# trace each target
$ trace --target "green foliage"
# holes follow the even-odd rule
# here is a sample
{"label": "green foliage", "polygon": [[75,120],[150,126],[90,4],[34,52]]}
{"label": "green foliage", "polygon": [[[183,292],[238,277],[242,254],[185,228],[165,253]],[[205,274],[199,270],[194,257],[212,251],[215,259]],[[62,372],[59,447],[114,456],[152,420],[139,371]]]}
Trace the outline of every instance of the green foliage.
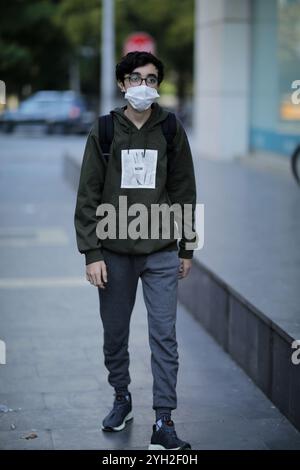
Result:
{"label": "green foliage", "polygon": [[29,84],[35,89],[42,87],[62,88],[66,82],[66,75],[65,66],[69,51],[68,41],[63,31],[54,24],[53,18],[57,6],[49,0],[2,0],[1,5],[0,28],[0,61],[1,79],[6,82],[8,95],[14,92],[20,94],[24,85]]}
{"label": "green foliage", "polygon": [[121,45],[129,33],[140,30],[145,31],[154,37],[157,47],[156,54],[166,63],[166,68],[175,71],[180,75],[183,73],[191,78],[193,58],[194,22],[194,0],[150,0],[142,2],[138,0],[116,0],[117,17],[116,26],[118,32],[118,50],[121,50]]}
{"label": "green foliage", "polygon": [[84,2],[81,0],[64,0],[59,3],[55,16],[55,23],[64,29],[64,31],[70,42],[76,49],[82,45],[90,45],[99,48],[100,38],[100,27],[101,23],[100,12],[101,1],[97,0],[85,0]]}
{"label": "green foliage", "polygon": [[[8,92],[21,90],[24,84],[30,83],[33,89],[50,87],[60,89],[68,86],[69,65],[74,59],[79,61],[83,91],[96,93],[99,87],[99,78],[102,4],[101,0],[18,0],[2,0],[1,5],[0,30],[0,62],[1,78],[7,82]],[[144,31],[150,34],[156,42],[156,54],[164,62],[166,70],[166,78],[174,82],[174,76],[177,93],[182,99],[191,89],[193,66],[194,13],[194,0],[115,0],[116,62],[123,56],[123,45],[127,36],[133,32]],[[87,57],[84,53],[87,48],[91,52]]]}

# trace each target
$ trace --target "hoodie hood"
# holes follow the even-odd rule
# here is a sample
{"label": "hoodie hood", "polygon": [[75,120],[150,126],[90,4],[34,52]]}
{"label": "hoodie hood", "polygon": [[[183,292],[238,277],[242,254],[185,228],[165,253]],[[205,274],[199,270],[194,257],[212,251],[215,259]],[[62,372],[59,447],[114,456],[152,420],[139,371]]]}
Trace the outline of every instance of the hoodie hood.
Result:
{"label": "hoodie hood", "polygon": [[128,134],[128,151],[131,147],[132,136],[134,133],[143,132],[143,145],[144,153],[147,148],[147,141],[148,131],[166,119],[168,115],[168,111],[163,108],[155,101],[151,106],[152,112],[148,119],[139,130],[135,125],[124,113],[124,112],[127,107],[127,104],[121,107],[117,107],[109,113],[116,119],[117,119],[119,124],[122,128],[124,132]]}

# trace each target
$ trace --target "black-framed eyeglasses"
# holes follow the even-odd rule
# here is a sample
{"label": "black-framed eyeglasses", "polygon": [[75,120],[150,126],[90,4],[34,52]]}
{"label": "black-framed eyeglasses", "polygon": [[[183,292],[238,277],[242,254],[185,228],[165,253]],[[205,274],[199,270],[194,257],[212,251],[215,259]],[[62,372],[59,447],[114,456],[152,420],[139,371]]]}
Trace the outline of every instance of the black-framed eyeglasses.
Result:
{"label": "black-framed eyeglasses", "polygon": [[158,83],[158,77],[154,74],[149,74],[146,78],[142,78],[140,74],[136,72],[134,72],[124,77],[125,79],[128,78],[131,85],[135,86],[136,85],[141,85],[144,79],[147,86],[156,86]]}

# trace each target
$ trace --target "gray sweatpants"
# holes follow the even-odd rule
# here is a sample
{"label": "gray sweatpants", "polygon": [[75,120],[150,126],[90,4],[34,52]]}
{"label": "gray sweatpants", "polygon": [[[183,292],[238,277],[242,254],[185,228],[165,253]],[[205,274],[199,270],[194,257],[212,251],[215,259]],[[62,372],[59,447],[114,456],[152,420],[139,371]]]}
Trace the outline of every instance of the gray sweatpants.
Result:
{"label": "gray sweatpants", "polygon": [[148,316],[148,333],[151,352],[151,366],[153,378],[153,409],[164,407],[175,409],[177,405],[176,385],[179,362],[176,335],[177,296],[178,274],[180,263],[177,251],[163,251],[145,255],[120,254],[107,249],[103,248],[103,256],[107,267],[108,281],[105,289],[98,288],[100,305],[100,314],[103,324],[104,335],[103,346],[105,365],[109,372],[108,381],[112,387],[128,386],[131,382],[129,371],[129,358],[128,345],[131,314],[134,306],[139,277],[142,279],[143,294]]}

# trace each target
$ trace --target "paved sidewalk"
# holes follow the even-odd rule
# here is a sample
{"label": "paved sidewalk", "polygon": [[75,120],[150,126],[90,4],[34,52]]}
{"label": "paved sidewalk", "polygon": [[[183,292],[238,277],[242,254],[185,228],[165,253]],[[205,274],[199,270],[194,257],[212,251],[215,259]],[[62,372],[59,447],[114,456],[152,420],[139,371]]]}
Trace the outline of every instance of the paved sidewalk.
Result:
{"label": "paved sidewalk", "polygon": [[[133,314],[130,344],[131,362],[130,370],[132,382],[130,388],[133,397],[134,421],[122,432],[114,434],[103,433],[100,429],[101,418],[108,412],[112,402],[112,389],[107,383],[102,354],[102,330],[98,316],[96,290],[91,287],[55,287],[1,290],[1,303],[8,307],[3,316],[4,334],[8,347],[8,365],[1,367],[0,402],[15,411],[0,414],[0,449],[146,449],[150,437],[154,414],[152,407],[152,382],[146,320],[146,311],[142,301],[141,286]],[[178,378],[178,407],[173,416],[178,432],[183,438],[191,441],[193,449],[300,449],[300,435],[263,394],[183,308],[178,308],[177,334],[181,359]],[[39,436],[35,439],[27,440],[22,438],[34,431]]]}
{"label": "paved sidewalk", "polygon": [[[1,254],[0,291],[1,321],[0,338],[7,342],[7,364],[0,366],[0,403],[13,410],[0,414],[0,449],[147,449],[154,420],[152,405],[152,381],[146,315],[140,285],[131,325],[130,348],[131,359],[130,370],[132,382],[129,388],[132,393],[135,420],[121,433],[105,434],[99,429],[102,419],[110,409],[114,393],[107,381],[107,372],[103,364],[102,343],[102,329],[98,308],[97,290],[88,284],[84,275],[84,261],[77,251],[74,238],[73,217],[75,194],[62,179],[60,159],[39,158],[23,161],[21,157],[12,160],[6,159],[1,165],[0,214],[1,227],[6,227],[7,233],[1,232]],[[179,306],[178,311],[177,336],[179,345],[180,364],[178,378],[178,407],[173,416],[179,437],[190,441],[193,449],[300,449],[300,435],[244,373],[187,312]],[[33,432],[38,436],[33,439],[21,439]]]}
{"label": "paved sidewalk", "polygon": [[300,268],[300,252],[299,248],[300,230],[300,191],[289,170],[289,158],[259,154],[231,161],[217,161],[206,159],[195,159],[195,167],[198,191],[198,203],[204,204],[205,238],[203,250],[195,251],[195,257],[265,315],[270,320],[293,338],[300,339],[300,295],[299,290]]}

